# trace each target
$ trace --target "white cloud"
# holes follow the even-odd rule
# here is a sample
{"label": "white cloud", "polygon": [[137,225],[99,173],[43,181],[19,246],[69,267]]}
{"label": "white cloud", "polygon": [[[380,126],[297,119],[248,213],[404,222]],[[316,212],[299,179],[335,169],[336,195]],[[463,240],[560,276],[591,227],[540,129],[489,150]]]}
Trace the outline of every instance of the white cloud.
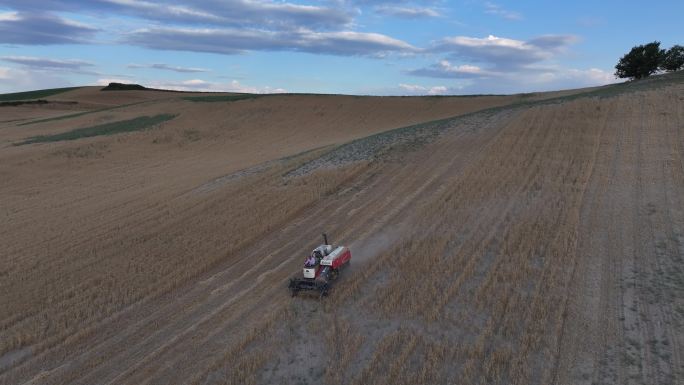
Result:
{"label": "white cloud", "polygon": [[526,71],[514,72],[505,72],[495,77],[476,79],[462,90],[466,93],[509,93],[532,92],[551,91],[596,86],[618,82],[610,71],[595,68],[585,69],[566,68],[555,66],[527,70]]}
{"label": "white cloud", "polygon": [[469,79],[465,92],[486,93],[509,93],[585,87],[605,84],[615,81],[610,72],[594,68],[588,70],[567,68],[556,64],[570,45],[577,41],[576,36],[564,35],[544,35],[528,40],[521,40],[490,35],[484,38],[463,36],[447,37],[436,43],[431,51],[447,54],[449,58],[425,67],[408,71],[408,75],[446,79]]}
{"label": "white cloud", "polygon": [[18,21],[21,19],[20,18],[17,12],[0,12],[0,22],[5,21]]}
{"label": "white cloud", "polygon": [[197,78],[177,81],[162,80],[164,79],[146,81],[134,79],[118,78],[101,78],[97,80],[97,85],[105,86],[112,82],[128,84],[140,84],[149,88],[180,91],[205,92],[226,92],[249,93],[265,94],[266,93],[284,93],[288,90],[279,87],[263,86],[252,86],[243,84],[236,80],[232,80],[228,82],[215,82]]}
{"label": "white cloud", "polygon": [[350,31],[326,32],[320,32],[304,29],[287,32],[274,32],[263,30],[218,29],[202,28],[154,28],[134,31],[125,38],[128,43],[154,49],[205,52],[224,54],[235,54],[251,51],[295,51],[345,56],[370,56],[377,57],[386,55],[393,52],[404,53],[417,52],[418,49],[405,42],[381,34]]}
{"label": "white cloud", "polygon": [[[299,4],[294,2],[271,0],[94,0],[79,2],[68,0],[6,0],[2,5],[19,11],[3,13],[0,19],[0,43],[35,44],[92,43],[96,29],[58,16],[71,13],[95,16],[108,15],[146,27],[121,31],[119,42],[155,49],[226,54],[230,55],[254,51],[290,51],[347,56],[384,57],[391,53],[407,54],[419,51],[408,43],[379,33],[354,31],[354,19],[361,11],[346,1],[335,1],[322,5]],[[403,17],[430,17],[438,15],[433,8],[414,6],[392,7],[385,3],[378,9]],[[178,68],[156,68],[180,72],[200,72]]]}
{"label": "white cloud", "polygon": [[504,71],[519,70],[532,64],[550,60],[564,53],[570,45],[577,41],[577,37],[570,35],[543,35],[526,41],[490,35],[482,38],[464,36],[446,37],[436,42],[430,50],[432,52],[446,54],[453,60],[482,64],[487,71]]}
{"label": "white cloud", "polygon": [[448,89],[446,86],[434,86],[436,87],[431,87],[428,91],[428,95],[441,95],[446,93]]}
{"label": "white cloud", "polygon": [[39,73],[56,75],[68,73],[96,76],[103,76],[103,74],[94,70],[95,64],[87,61],[75,59],[65,59],[27,56],[1,56],[0,60],[11,63],[18,64],[21,68],[31,72],[33,74]]}
{"label": "white cloud", "polygon": [[458,91],[468,93],[511,93],[558,90],[603,85],[617,82],[612,72],[596,68],[584,69],[567,68],[558,66],[531,67],[509,71],[491,72],[477,76],[478,70],[472,69],[472,76],[466,76],[454,72],[463,70],[462,66],[453,66],[447,67],[445,62],[441,68],[436,65],[420,70],[415,70],[408,73],[412,75],[448,79],[466,80],[462,88]]}
{"label": "white cloud", "polygon": [[499,75],[497,72],[484,70],[479,66],[464,64],[456,66],[447,60],[442,60],[428,67],[409,71],[408,74],[416,76],[440,78],[479,78]]}
{"label": "white cloud", "polygon": [[549,85],[553,87],[566,85],[572,87],[580,87],[602,85],[619,82],[612,72],[594,68],[584,70],[571,68],[548,68],[537,74],[531,74],[525,77],[525,82],[532,84],[536,84],[544,86],[549,89]]}
{"label": "white cloud", "polygon": [[385,15],[411,19],[430,17],[441,17],[440,13],[436,10],[432,8],[426,7],[411,7],[391,5],[383,5],[375,7],[375,12]]}
{"label": "white cloud", "polygon": [[49,73],[45,73],[38,71],[33,71],[22,69],[4,67],[0,67],[0,93],[17,92],[31,90],[71,86],[72,84],[67,80]]}
{"label": "white cloud", "polygon": [[38,57],[22,56],[2,56],[0,58],[4,61],[10,62],[38,69],[71,69],[76,70],[81,69],[84,67],[94,67],[93,63],[81,60],[73,59],[58,59]]}
{"label": "white cloud", "polygon": [[155,21],[165,24],[179,23],[184,24],[205,24],[238,27],[261,26],[272,26],[276,28],[286,28],[306,26],[310,28],[325,29],[350,25],[355,12],[347,7],[335,6],[302,5],[284,1],[260,0],[180,0],[172,2],[166,1],[124,0],[93,0],[85,1],[61,0],[3,0],[4,5],[14,9],[44,12],[48,11],[90,13],[95,14],[112,13]]}
{"label": "white cloud", "polygon": [[591,83],[597,84],[601,84],[616,83],[621,81],[617,79],[612,71],[606,71],[599,69],[595,68],[591,68],[588,70],[582,71],[578,70],[582,75],[587,77]]}
{"label": "white cloud", "polygon": [[489,62],[495,67],[508,68],[546,60],[552,58],[559,50],[575,41],[572,36],[544,36],[528,41],[518,40],[490,35],[484,38],[469,37],[465,36],[448,37],[439,41],[433,49],[435,52],[450,53],[452,57],[477,62]]}
{"label": "white cloud", "polygon": [[490,2],[485,2],[485,13],[494,15],[510,20],[522,20],[523,18],[522,14],[518,12],[512,11],[505,9],[497,4]]}
{"label": "white cloud", "polygon": [[404,91],[408,94],[413,95],[442,95],[446,94],[449,90],[449,88],[445,86],[437,86],[427,87],[418,85],[406,84],[399,84],[399,88]]}
{"label": "white cloud", "polygon": [[12,12],[0,14],[0,43],[12,44],[35,45],[68,44],[74,44],[83,43],[94,36],[98,29],[93,27],[49,13],[37,11],[38,12]]}
{"label": "white cloud", "polygon": [[155,63],[151,64],[131,64],[127,65],[127,68],[138,69],[146,68],[164,70],[182,73],[195,73],[210,72],[210,70],[202,68],[183,67],[179,66],[174,66],[163,63]]}
{"label": "white cloud", "polygon": [[412,93],[420,92],[424,92],[426,89],[425,87],[417,85],[405,84],[399,84],[399,87],[404,90],[408,91]]}
{"label": "white cloud", "polygon": [[443,39],[444,44],[451,44],[455,46],[474,47],[505,47],[519,49],[525,49],[525,42],[523,41],[512,39],[498,37],[493,35],[490,35],[485,38],[478,38],[462,36],[451,37]]}

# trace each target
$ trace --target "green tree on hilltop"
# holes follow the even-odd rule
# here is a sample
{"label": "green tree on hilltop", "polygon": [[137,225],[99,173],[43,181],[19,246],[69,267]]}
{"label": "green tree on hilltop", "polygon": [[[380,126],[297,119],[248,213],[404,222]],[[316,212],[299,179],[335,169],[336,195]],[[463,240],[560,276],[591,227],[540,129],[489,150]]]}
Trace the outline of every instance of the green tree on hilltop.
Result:
{"label": "green tree on hilltop", "polygon": [[620,78],[641,79],[649,76],[658,71],[666,51],[660,48],[660,42],[655,41],[650,43],[633,47],[630,52],[623,56],[615,67],[616,69],[615,75]]}
{"label": "green tree on hilltop", "polygon": [[667,71],[675,71],[679,70],[684,69],[684,47],[679,45],[674,45],[664,54],[660,68]]}

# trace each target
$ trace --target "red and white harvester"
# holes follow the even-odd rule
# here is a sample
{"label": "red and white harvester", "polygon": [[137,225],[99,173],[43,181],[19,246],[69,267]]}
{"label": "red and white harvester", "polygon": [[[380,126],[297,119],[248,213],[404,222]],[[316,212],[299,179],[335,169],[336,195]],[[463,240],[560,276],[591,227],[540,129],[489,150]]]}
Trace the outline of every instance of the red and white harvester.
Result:
{"label": "red and white harvester", "polygon": [[351,254],[349,248],[342,246],[333,246],[328,243],[327,235],[323,234],[324,244],[315,248],[307,258],[304,265],[302,276],[290,279],[289,286],[292,296],[296,296],[300,291],[313,291],[318,293],[320,297],[327,296],[332,282],[338,277],[340,271],[350,264]]}

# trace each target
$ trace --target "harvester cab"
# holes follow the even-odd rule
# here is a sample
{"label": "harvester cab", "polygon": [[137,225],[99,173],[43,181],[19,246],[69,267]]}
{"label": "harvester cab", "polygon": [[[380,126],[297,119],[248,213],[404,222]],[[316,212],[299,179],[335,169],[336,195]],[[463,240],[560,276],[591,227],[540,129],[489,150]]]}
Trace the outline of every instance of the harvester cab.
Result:
{"label": "harvester cab", "polygon": [[318,293],[320,297],[327,296],[331,286],[332,281],[336,279],[340,271],[349,265],[351,258],[351,252],[346,246],[335,246],[328,244],[327,234],[323,234],[324,243],[314,249],[306,259],[304,264],[302,276],[290,279],[289,286],[292,296],[296,296],[300,291],[306,291]]}

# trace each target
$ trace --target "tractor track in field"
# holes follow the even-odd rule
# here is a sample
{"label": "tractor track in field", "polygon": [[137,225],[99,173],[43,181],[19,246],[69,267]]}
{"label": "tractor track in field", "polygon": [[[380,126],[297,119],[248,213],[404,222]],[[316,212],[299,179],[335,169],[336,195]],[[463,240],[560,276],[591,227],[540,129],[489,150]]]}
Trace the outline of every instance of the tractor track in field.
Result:
{"label": "tractor track in field", "polygon": [[[640,97],[629,114],[609,120],[602,136],[600,153],[603,158],[598,161],[589,183],[582,218],[580,240],[581,259],[573,286],[574,300],[570,305],[566,330],[572,337],[571,342],[564,344],[560,359],[558,384],[592,384],[596,383],[639,384],[645,383],[670,384],[681,378],[681,331],[676,324],[677,313],[672,304],[683,287],[668,286],[667,273],[676,269],[676,261],[681,261],[682,249],[677,247],[677,234],[681,234],[682,212],[680,208],[684,176],[681,165],[681,130],[674,119],[661,123],[664,129],[657,136],[650,132],[656,123],[648,120],[658,115],[645,97]],[[607,229],[600,232],[591,229]]]}

